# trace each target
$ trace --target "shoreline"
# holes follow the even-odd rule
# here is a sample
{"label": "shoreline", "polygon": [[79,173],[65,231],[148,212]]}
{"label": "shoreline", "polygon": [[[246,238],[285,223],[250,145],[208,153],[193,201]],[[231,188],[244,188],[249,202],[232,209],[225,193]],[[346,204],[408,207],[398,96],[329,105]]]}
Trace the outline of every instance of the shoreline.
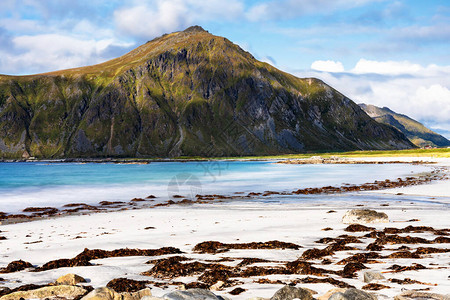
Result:
{"label": "shoreline", "polygon": [[[111,280],[122,278],[138,281],[144,286],[151,288],[151,294],[159,298],[172,291],[193,287],[212,289],[214,293],[232,299],[269,298],[282,287],[290,284],[315,291],[317,299],[331,289],[350,286],[377,295],[379,299],[392,299],[404,290],[443,294],[448,293],[448,273],[450,262],[450,237],[448,215],[450,202],[449,179],[426,184],[414,185],[401,188],[403,195],[388,193],[391,189],[353,193],[317,194],[309,201],[276,202],[270,196],[254,195],[267,201],[254,201],[250,199],[218,199],[211,201],[204,199],[209,204],[177,205],[160,206],[153,208],[131,209],[101,213],[75,214],[62,217],[42,218],[34,221],[0,226],[0,235],[6,238],[0,241],[0,268],[20,259],[32,264],[23,270],[1,274],[0,287],[16,288],[28,284],[46,286],[65,274],[74,273],[86,279],[80,286],[105,287]],[[342,219],[348,209],[371,209],[388,214],[389,223],[368,224],[355,231],[349,231],[349,224],[342,224]],[[201,253],[199,244],[209,249],[216,240],[219,246],[231,249],[212,253]],[[379,272],[385,278],[366,283],[363,278],[366,271]],[[447,177],[450,160],[444,158],[432,167],[442,169],[442,175]],[[447,193],[436,199],[426,194],[439,186]],[[416,189],[424,191],[424,195],[416,201],[407,192]],[[182,252],[158,253],[165,247],[173,247]],[[219,268],[229,275],[221,277],[214,273],[215,268]],[[223,281],[224,285],[216,287],[214,281]],[[370,252],[373,257],[360,260],[356,257],[366,257]],[[393,243],[380,239],[385,234]],[[382,247],[368,250],[370,245],[374,244]],[[72,260],[76,258],[87,257],[87,260]],[[300,247],[291,249],[291,243]],[[177,257],[185,257],[180,262]]]}
{"label": "shoreline", "polygon": [[[310,188],[303,188],[299,189],[293,188],[289,191],[280,191],[268,190],[264,192],[250,192],[244,195],[240,192],[231,192],[226,195],[214,194],[205,195],[197,194],[193,200],[181,195],[174,195],[165,202],[158,202],[157,197],[150,195],[145,198],[134,198],[128,201],[101,201],[97,205],[82,203],[66,203],[60,208],[50,206],[42,207],[26,207],[21,212],[15,213],[10,213],[0,212],[0,225],[11,224],[34,221],[47,218],[61,218],[66,216],[104,212],[119,211],[131,209],[150,209],[160,207],[178,205],[188,206],[194,204],[209,204],[231,200],[237,201],[254,199],[260,197],[307,195],[324,195],[359,192],[381,192],[395,189],[398,190],[412,186],[428,184],[438,181],[447,180],[449,169],[444,166],[436,166],[433,171],[413,176],[407,176],[393,180],[386,179],[360,184],[346,184],[339,186],[326,186]],[[371,164],[398,164],[398,163],[415,165],[420,164],[427,165],[436,164],[437,162],[411,161],[392,161],[376,160]],[[341,160],[334,159],[329,162],[319,162],[317,164],[365,164],[365,162],[350,160]],[[293,161],[277,162],[275,163],[298,164],[316,164],[307,159],[300,162],[297,160]],[[318,161],[317,157],[312,160]],[[400,191],[395,194],[402,194]]]}

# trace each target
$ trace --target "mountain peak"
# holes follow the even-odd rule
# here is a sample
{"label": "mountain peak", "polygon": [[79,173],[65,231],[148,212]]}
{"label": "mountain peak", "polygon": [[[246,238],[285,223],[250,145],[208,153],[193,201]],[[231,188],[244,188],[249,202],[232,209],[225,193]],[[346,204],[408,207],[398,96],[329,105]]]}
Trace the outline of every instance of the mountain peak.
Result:
{"label": "mountain peak", "polygon": [[109,156],[132,157],[224,156],[265,155],[311,151],[328,151],[364,149],[398,149],[414,147],[404,135],[392,127],[377,123],[346,97],[319,80],[298,78],[259,61],[226,38],[212,35],[199,26],[161,36],[119,57],[100,64],[44,74],[18,77],[0,77],[0,158],[21,158],[25,150],[32,157],[94,157]]}
{"label": "mountain peak", "polygon": [[195,26],[191,26],[184,30],[183,32],[188,33],[194,32],[192,33],[199,32],[209,32],[207,31],[200,26],[198,25],[193,25]]}

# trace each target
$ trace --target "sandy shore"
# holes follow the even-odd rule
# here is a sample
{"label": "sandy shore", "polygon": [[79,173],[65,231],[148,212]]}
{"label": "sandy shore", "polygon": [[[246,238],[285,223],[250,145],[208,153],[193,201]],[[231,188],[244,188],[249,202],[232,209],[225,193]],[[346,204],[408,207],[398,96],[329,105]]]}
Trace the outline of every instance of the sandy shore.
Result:
{"label": "sandy shore", "polygon": [[[380,191],[377,192],[392,194],[402,193],[408,195],[418,195],[434,197],[450,197],[450,184],[448,180],[444,181],[436,182],[426,185],[418,186],[412,186],[404,188],[397,188]],[[447,168],[447,174],[450,167],[450,158],[436,158],[430,157],[423,160],[436,162],[437,166],[442,166]],[[398,159],[401,160],[410,161],[418,158],[407,157],[402,158]]]}
{"label": "sandy shore", "polygon": [[[450,183],[446,180],[426,185],[414,186],[397,189],[360,193],[349,201],[317,201],[283,204],[275,202],[228,202],[204,205],[175,206],[73,216],[0,226],[0,235],[7,239],[0,241],[0,268],[12,261],[21,259],[38,266],[55,259],[76,257],[84,248],[110,250],[125,248],[154,249],[164,247],[175,247],[184,252],[184,256],[199,261],[230,259],[221,264],[235,266],[245,258],[261,258],[270,262],[257,264],[253,266],[274,267],[297,260],[306,250],[314,248],[323,249],[328,245],[315,242],[324,237],[335,238],[344,234],[360,237],[362,243],[349,243],[355,250],[339,251],[327,257],[332,263],[323,265],[323,258],[310,261],[317,267],[335,271],[342,270],[343,266],[335,263],[356,253],[364,252],[367,245],[373,242],[374,238],[362,238],[367,232],[350,233],[343,230],[349,225],[342,223],[341,219],[345,212],[352,208],[369,208],[385,212],[389,217],[390,223],[369,225],[380,231],[387,227],[403,228],[407,226],[430,226],[436,229],[449,228]],[[112,279],[122,277],[139,280],[152,280],[165,281],[169,283],[166,289],[150,285],[153,295],[161,296],[180,287],[176,285],[170,285],[170,281],[190,283],[197,280],[198,275],[166,280],[139,274],[152,269],[153,265],[144,263],[156,257],[140,256],[92,259],[93,266],[62,268],[39,272],[22,271],[0,275],[5,280],[0,282],[0,286],[15,287],[25,284],[46,284],[67,273],[75,273],[87,279],[90,286],[97,287],[104,286]],[[425,254],[419,258],[378,258],[379,263],[363,263],[370,270],[384,272],[385,279],[374,281],[390,287],[373,292],[381,299],[391,299],[405,289],[423,289],[442,294],[449,293],[450,252],[444,253]],[[298,279],[316,276],[292,274],[284,275],[279,274],[258,277],[238,278],[239,284],[214,293],[234,299],[245,299],[258,296],[270,298],[283,284],[263,284],[254,282],[261,278],[289,283]],[[302,246],[299,250],[287,249],[231,250],[227,252],[214,254],[200,254],[193,251],[194,245],[207,241],[219,241],[223,243],[267,242],[272,240],[293,243]],[[367,284],[361,279],[365,270],[356,271],[354,278],[343,278],[335,274],[324,276],[337,279],[360,289]],[[328,283],[297,284],[315,291],[320,295],[335,287]],[[392,273],[388,269],[393,265],[410,266],[414,263],[419,263],[427,269]],[[407,195],[422,195],[434,203],[416,201],[409,204],[403,195],[402,201],[397,201],[396,193]],[[449,243],[423,244],[406,244],[411,252],[420,247],[431,247],[441,249],[449,249]],[[421,233],[404,233],[399,236],[412,236],[433,240],[438,235],[426,231]],[[402,244],[387,245],[379,254],[386,256],[396,251]],[[422,283],[404,285],[393,283],[388,279],[405,279],[406,277]],[[437,161],[438,165],[450,166],[450,159],[422,158]],[[233,296],[228,293],[236,287],[246,289],[243,293]],[[382,193],[382,202],[376,201],[376,195]]]}

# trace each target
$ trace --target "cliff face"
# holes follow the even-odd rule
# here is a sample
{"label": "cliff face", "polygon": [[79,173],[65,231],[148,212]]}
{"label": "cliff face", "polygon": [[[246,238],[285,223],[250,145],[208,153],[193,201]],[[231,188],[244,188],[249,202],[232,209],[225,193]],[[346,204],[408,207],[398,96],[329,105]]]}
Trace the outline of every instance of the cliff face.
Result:
{"label": "cliff face", "polygon": [[19,158],[26,150],[31,156],[51,158],[64,157],[141,156],[161,157],[190,156],[256,155],[325,150],[384,149],[401,149],[414,147],[403,134],[390,127],[376,122],[352,101],[317,79],[300,79],[259,61],[225,38],[212,35],[197,26],[184,31],[166,35],[149,42],[121,57],[98,65],[29,76],[12,76],[0,75],[0,158]]}
{"label": "cliff face", "polygon": [[386,107],[381,108],[373,105],[359,104],[362,109],[377,122],[392,126],[402,132],[411,142],[420,147],[429,146],[445,147],[450,146],[450,141],[443,136],[429,129],[419,122],[405,115],[396,113],[388,108]]}

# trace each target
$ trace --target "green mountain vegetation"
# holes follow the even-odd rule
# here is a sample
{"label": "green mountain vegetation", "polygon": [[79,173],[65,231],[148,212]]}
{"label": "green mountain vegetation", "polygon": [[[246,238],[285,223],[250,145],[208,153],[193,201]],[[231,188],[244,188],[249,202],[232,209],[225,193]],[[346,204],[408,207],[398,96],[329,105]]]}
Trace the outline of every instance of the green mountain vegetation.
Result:
{"label": "green mountain vegetation", "polygon": [[441,135],[427,128],[419,122],[405,115],[397,113],[386,107],[381,108],[373,105],[359,104],[364,111],[375,120],[381,123],[389,125],[394,127],[403,133],[414,144],[419,147],[431,146],[434,147],[445,147],[450,146],[450,141]]}
{"label": "green mountain vegetation", "polygon": [[24,153],[40,158],[85,157],[159,157],[269,155],[300,152],[370,149],[404,149],[415,147],[403,134],[389,126],[376,122],[351,100],[321,81],[313,78],[301,79],[281,71],[268,64],[256,60],[253,56],[225,38],[213,35],[195,25],[183,31],[164,35],[151,41],[120,57],[97,65],[28,76],[14,76],[0,75],[0,158],[20,158]]}

